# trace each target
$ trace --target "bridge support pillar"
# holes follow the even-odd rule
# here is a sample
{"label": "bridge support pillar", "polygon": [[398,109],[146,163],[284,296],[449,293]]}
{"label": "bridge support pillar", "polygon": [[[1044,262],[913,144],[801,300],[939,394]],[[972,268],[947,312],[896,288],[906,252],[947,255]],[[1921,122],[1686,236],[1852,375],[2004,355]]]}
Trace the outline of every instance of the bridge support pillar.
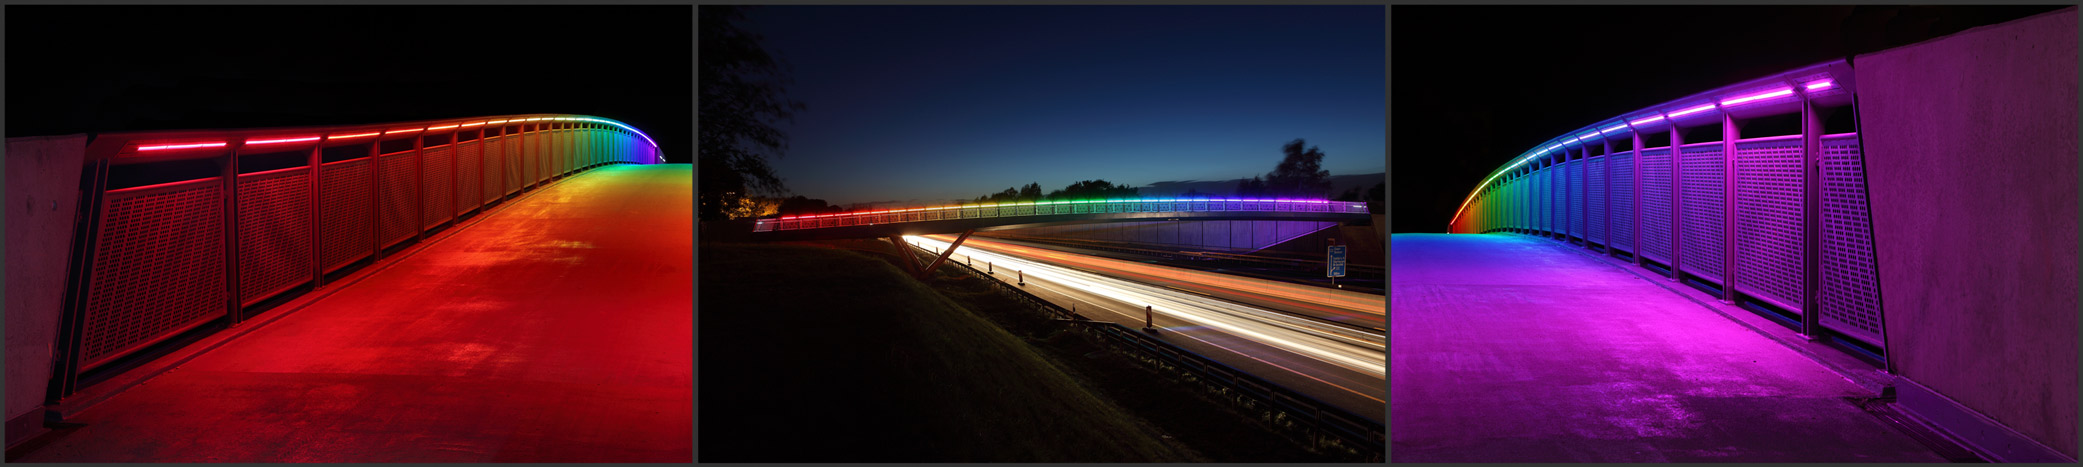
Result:
{"label": "bridge support pillar", "polygon": [[953,242],[928,266],[920,271],[916,272],[916,277],[921,280],[928,278],[933,270],[946,261],[953,253],[975,230],[971,229],[965,231]]}
{"label": "bridge support pillar", "polygon": [[896,253],[900,258],[899,264],[906,269],[906,272],[916,277],[920,277],[920,269],[915,254],[910,250],[911,246],[903,242],[900,236],[892,235],[887,238],[896,249]]}

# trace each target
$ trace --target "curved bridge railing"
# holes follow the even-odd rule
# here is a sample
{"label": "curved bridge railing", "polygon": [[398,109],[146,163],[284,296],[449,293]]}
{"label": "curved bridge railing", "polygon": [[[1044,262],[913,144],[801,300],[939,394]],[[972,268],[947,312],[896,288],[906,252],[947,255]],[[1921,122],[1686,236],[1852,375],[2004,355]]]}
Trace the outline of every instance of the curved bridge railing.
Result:
{"label": "curved bridge railing", "polygon": [[806,216],[787,216],[776,219],[762,219],[755,222],[755,232],[767,232],[945,220],[1009,218],[1056,215],[1144,213],[1276,212],[1367,214],[1366,203],[1307,199],[1179,198],[1138,198],[1129,199],[1069,200],[1008,203],[986,203],[864,211]]}
{"label": "curved bridge railing", "polygon": [[1512,232],[1544,236],[1635,262],[1794,327],[1809,335],[1848,338],[1852,347],[1884,357],[1885,342],[1862,155],[1853,100],[1856,90],[1849,62],[1835,61],[1735,84],[1597,122],[1541,144],[1488,175],[1466,199],[1449,224],[1453,233]]}
{"label": "curved bridge railing", "polygon": [[87,144],[80,182],[81,201],[70,260],[50,400],[75,393],[81,375],[212,323],[237,324],[254,308],[324,284],[327,280],[555,179],[609,164],[662,162],[658,146],[641,131],[611,119],[565,114],[534,114],[322,127],[136,132],[98,135]]}

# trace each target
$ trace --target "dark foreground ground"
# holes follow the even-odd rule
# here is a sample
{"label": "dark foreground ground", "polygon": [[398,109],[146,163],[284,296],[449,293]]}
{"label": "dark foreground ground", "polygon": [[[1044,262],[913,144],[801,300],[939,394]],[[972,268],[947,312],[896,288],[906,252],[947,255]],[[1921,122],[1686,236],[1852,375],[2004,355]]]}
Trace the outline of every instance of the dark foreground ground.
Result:
{"label": "dark foreground ground", "polygon": [[707,462],[1126,462],[1199,460],[1117,406],[1094,394],[1014,336],[898,271],[886,262],[857,252],[797,246],[703,245],[700,250],[701,460]]}

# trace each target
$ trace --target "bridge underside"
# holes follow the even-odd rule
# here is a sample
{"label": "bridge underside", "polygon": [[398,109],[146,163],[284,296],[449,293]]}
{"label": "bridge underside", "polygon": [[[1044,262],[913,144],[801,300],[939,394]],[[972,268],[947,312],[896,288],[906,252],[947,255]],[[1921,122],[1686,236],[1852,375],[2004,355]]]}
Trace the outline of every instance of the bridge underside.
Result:
{"label": "bridge underside", "polygon": [[691,167],[685,164],[601,167],[522,198],[401,259],[313,293],[331,293],[298,310],[272,310],[245,325],[260,327],[67,419],[86,426],[54,433],[14,462],[692,462],[693,363]]}
{"label": "bridge underside", "polygon": [[1249,220],[1352,222],[1367,221],[1370,216],[1365,213],[1295,212],[1146,212],[1139,213],[1055,214],[1011,217],[956,219],[760,232],[751,235],[752,239],[762,241],[790,241],[868,238],[909,235],[953,234],[968,231],[989,231],[1019,229],[1045,226],[1119,222]]}
{"label": "bridge underside", "polygon": [[1700,302],[1660,277],[1644,277],[1547,240],[1523,235],[1400,234],[1391,236],[1391,388],[1392,462],[1588,462],[1681,461],[1746,462],[1941,462],[1944,458],[1845,399],[1878,395],[1817,360],[1768,335],[1767,330]]}

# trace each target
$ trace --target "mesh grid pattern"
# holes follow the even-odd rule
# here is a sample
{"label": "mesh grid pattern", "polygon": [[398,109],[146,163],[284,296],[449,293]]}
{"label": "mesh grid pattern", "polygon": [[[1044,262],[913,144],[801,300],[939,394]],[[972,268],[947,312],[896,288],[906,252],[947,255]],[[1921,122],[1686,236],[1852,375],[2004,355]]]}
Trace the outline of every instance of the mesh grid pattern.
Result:
{"label": "mesh grid pattern", "polygon": [[422,163],[423,197],[423,228],[429,228],[449,220],[455,213],[454,205],[455,199],[451,177],[453,148],[448,146],[423,150],[424,159]]}
{"label": "mesh grid pattern", "polygon": [[379,179],[380,237],[383,241],[382,246],[387,246],[414,236],[418,230],[413,219],[415,215],[414,188],[416,167],[412,151],[379,158],[380,175]]}
{"label": "mesh grid pattern", "polygon": [[454,166],[457,171],[456,181],[457,185],[454,189],[455,201],[454,208],[457,216],[477,207],[481,201],[478,195],[480,188],[479,175],[482,169],[477,141],[458,144]]}
{"label": "mesh grid pattern", "polygon": [[239,288],[242,305],[248,305],[310,280],[312,276],[309,214],[311,210],[309,194],[309,168],[300,168],[273,173],[239,176],[238,191]]}
{"label": "mesh grid pattern", "polygon": [[482,185],[481,200],[486,203],[499,199],[503,193],[504,176],[502,175],[504,154],[504,138],[493,138],[487,140],[481,152],[482,169],[480,173],[482,177]]}
{"label": "mesh grid pattern", "polygon": [[1798,139],[1779,139],[1767,141],[1737,141],[1736,146],[1736,206],[1737,248],[1743,255],[1736,265],[1738,278],[1734,281],[1736,290],[1766,299],[1797,313],[1801,311],[1805,277],[1803,261],[1803,186],[1802,141]]}
{"label": "mesh grid pattern", "polygon": [[1634,211],[1634,160],[1632,150],[1607,156],[1607,200],[1609,221],[1607,233],[1608,245],[1614,248],[1630,252],[1634,250],[1636,215]]}
{"label": "mesh grid pattern", "polygon": [[373,253],[375,247],[370,225],[375,221],[372,203],[375,188],[371,186],[371,166],[369,159],[351,160],[321,167],[320,201],[321,259],[326,273]]}
{"label": "mesh grid pattern", "polygon": [[1819,261],[1820,288],[1818,298],[1819,322],[1824,326],[1874,345],[1883,345],[1882,316],[1861,152],[1856,134],[1823,138],[1820,145],[1822,159],[1820,205],[1821,223]]}
{"label": "mesh grid pattern", "polygon": [[1610,219],[1610,230],[1607,234],[1612,247],[1631,252],[1635,250],[1634,242],[1636,221],[1635,204],[1634,158],[1632,150],[1608,156],[1608,160]]}
{"label": "mesh grid pattern", "polygon": [[1672,257],[1672,217],[1674,188],[1672,182],[1670,149],[1666,147],[1642,150],[1641,197],[1643,206],[1640,219],[1642,244],[1639,253],[1642,257],[1669,265]]}
{"label": "mesh grid pattern", "polygon": [[224,267],[223,204],[220,179],[209,179],[124,193],[111,193],[103,200],[103,223],[98,238],[80,346],[82,369],[96,366],[228,312]]}
{"label": "mesh grid pattern", "polygon": [[1681,269],[1716,283],[1723,283],[1725,197],[1724,186],[1723,145],[1719,142],[1696,145],[1681,146],[1679,158],[1683,209],[1682,222]]}
{"label": "mesh grid pattern", "polygon": [[1565,215],[1568,221],[1568,235],[1575,237],[1582,238],[1584,234],[1585,222],[1584,199],[1584,176],[1583,162],[1579,160],[1571,160],[1565,164],[1563,173],[1567,181],[1567,204]]}
{"label": "mesh grid pattern", "polygon": [[510,194],[519,191],[522,186],[521,170],[523,166],[521,136],[509,136],[505,151],[506,156],[504,165],[505,173],[504,193]]}
{"label": "mesh grid pattern", "polygon": [[1606,203],[1606,162],[1608,157],[1600,156],[1586,160],[1588,189],[1585,194],[1586,203],[1587,240],[1596,243],[1606,243],[1607,208]]}

